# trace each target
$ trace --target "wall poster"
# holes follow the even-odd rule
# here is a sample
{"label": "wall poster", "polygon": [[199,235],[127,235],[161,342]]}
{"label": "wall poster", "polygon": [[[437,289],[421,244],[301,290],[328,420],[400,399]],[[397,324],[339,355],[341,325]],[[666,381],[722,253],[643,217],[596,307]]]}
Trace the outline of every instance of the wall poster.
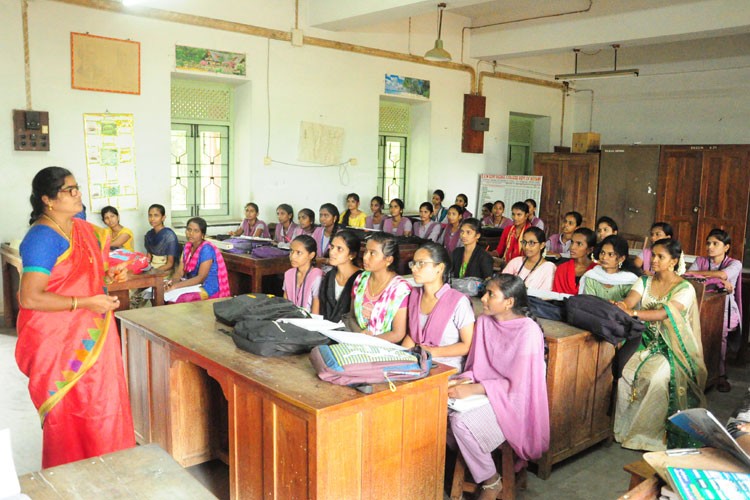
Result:
{"label": "wall poster", "polygon": [[[542,186],[542,176],[505,175],[481,174],[480,179],[477,208],[475,213],[481,213],[481,208],[484,203],[493,203],[497,200],[503,201],[506,208],[505,215],[509,216],[510,209],[513,203],[525,200],[529,198],[536,200],[539,206]],[[537,209],[536,216],[541,217],[539,209]]]}
{"label": "wall poster", "polygon": [[246,54],[229,52],[203,48],[196,48],[187,46],[175,45],[175,64],[177,70],[195,71],[240,76],[246,76]]}
{"label": "wall poster", "polygon": [[99,114],[84,114],[84,132],[90,201],[89,212],[98,212],[105,206],[110,205],[122,210],[134,210],[138,208],[137,192],[134,135],[134,120],[132,114],[118,114],[103,113]]}
{"label": "wall poster", "polygon": [[430,81],[409,77],[402,77],[398,75],[390,74],[385,74],[385,94],[413,97],[424,99],[429,99],[430,95]]}

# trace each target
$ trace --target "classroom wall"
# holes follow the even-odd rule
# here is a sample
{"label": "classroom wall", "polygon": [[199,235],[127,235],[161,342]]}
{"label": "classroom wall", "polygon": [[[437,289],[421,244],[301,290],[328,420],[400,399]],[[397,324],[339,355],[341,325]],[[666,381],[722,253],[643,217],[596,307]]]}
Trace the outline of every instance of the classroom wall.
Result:
{"label": "classroom wall", "polygon": [[[14,152],[9,110],[25,108],[23,55],[20,0],[1,0],[0,17],[5,21],[0,40],[5,62],[0,68],[3,85],[0,102],[5,118],[0,121],[0,171],[6,186],[0,218],[0,241],[20,240],[28,227],[30,183],[35,172],[47,165],[59,165],[70,169],[84,188],[84,203],[89,206],[83,136],[82,113],[117,112],[134,114],[139,211],[121,211],[121,222],[135,231],[137,248],[142,248],[141,236],[148,229],[145,212],[148,205],[159,201],[169,207],[170,81],[174,68],[174,44],[180,44],[248,53],[248,78],[227,80],[236,86],[235,107],[234,191],[231,202],[233,219],[239,220],[246,200],[259,203],[262,217],[272,222],[277,204],[290,201],[296,210],[332,201],[343,207],[346,192],[356,191],[367,201],[376,192],[378,112],[386,72],[431,80],[430,103],[417,105],[419,148],[412,156],[421,175],[409,177],[407,209],[415,211],[431,190],[442,187],[451,201],[458,192],[466,192],[475,203],[479,173],[505,173],[508,111],[523,111],[552,117],[552,136],[561,116],[559,99],[539,98],[540,87],[516,83],[487,84],[488,114],[492,119],[491,131],[486,135],[485,155],[460,152],[463,94],[471,92],[468,73],[310,46],[294,47],[287,42],[112,13],[44,0],[29,2],[32,108],[50,112],[50,152]],[[70,86],[70,35],[72,31],[139,41],[141,45],[142,90],[139,96],[74,90]],[[332,167],[265,165],[268,107],[270,111],[270,155],[274,160],[296,163],[300,121],[310,121],[345,128],[343,159],[357,158],[358,166]],[[434,43],[434,15],[413,19],[410,37],[407,21],[369,28],[356,33],[336,33],[305,29],[306,34],[404,52],[423,53]],[[273,3],[251,0],[234,20],[282,29],[293,25],[293,0]],[[447,49],[460,59],[460,29],[466,19],[447,15],[443,31]],[[220,7],[227,2],[215,1],[215,17],[233,17]],[[200,15],[207,2],[188,2]],[[90,214],[89,221],[99,222],[99,214]]]}

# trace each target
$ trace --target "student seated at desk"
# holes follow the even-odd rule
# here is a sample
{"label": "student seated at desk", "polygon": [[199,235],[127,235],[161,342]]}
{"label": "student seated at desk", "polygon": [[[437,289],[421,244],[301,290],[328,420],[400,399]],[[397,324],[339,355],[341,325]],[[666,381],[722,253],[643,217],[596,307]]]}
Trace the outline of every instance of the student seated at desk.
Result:
{"label": "student seated at desk", "polygon": [[359,209],[360,203],[360,196],[356,193],[351,193],[347,195],[347,209],[341,216],[340,223],[343,228],[349,227],[364,228],[366,223],[366,214]]}
{"label": "student seated at desk", "polygon": [[172,279],[166,282],[165,291],[200,285],[200,291],[183,293],[173,302],[177,303],[190,302],[230,296],[227,270],[221,252],[211,243],[205,240],[207,225],[205,220],[199,217],[195,217],[188,220],[186,231],[187,242],[184,247],[181,260]]}
{"label": "student seated at desk", "polygon": [[549,447],[550,429],[544,354],[544,338],[540,326],[530,317],[526,289],[522,280],[515,276],[500,274],[489,280],[482,302],[485,314],[477,318],[474,336],[464,372],[449,382],[448,397],[460,399],[475,395],[487,395],[489,403],[464,412],[449,411],[448,446],[459,449],[476,483],[481,485],[480,499],[495,499],[502,486],[491,452],[507,440],[517,456],[524,461],[539,458]]}
{"label": "student seated at desk", "polygon": [[291,234],[291,240],[302,234],[313,235],[315,227],[315,215],[314,211],[308,208],[304,208],[298,212],[298,223]]}
{"label": "student seated at desk", "polygon": [[426,242],[415,252],[413,261],[409,263],[415,282],[424,286],[413,289],[409,297],[408,310],[408,320],[409,334],[401,344],[405,347],[410,348],[419,344],[433,355],[433,361],[447,364],[461,370],[464,358],[468,354],[472,339],[475,319],[472,306],[467,296],[456,290],[452,289],[448,283],[450,276],[450,257],[443,246],[433,242]]}
{"label": "student seated at desk", "polygon": [[727,379],[725,362],[727,347],[727,339],[730,331],[734,330],[742,324],[742,320],[740,307],[742,303],[740,278],[742,274],[742,262],[728,256],[731,245],[731,237],[727,232],[721,229],[715,228],[710,231],[706,240],[707,257],[698,257],[688,270],[689,274],[701,277],[718,279],[728,293],[725,302],[719,373],[720,378],[716,388],[720,392],[727,392],[732,389]]}
{"label": "student seated at desk", "polygon": [[488,227],[503,229],[513,224],[512,220],[504,215],[505,206],[504,202],[500,200],[496,200],[492,205],[491,216],[485,221],[483,221],[483,226]]}
{"label": "student seated at desk", "polygon": [[152,228],[145,234],[145,247],[152,268],[164,271],[172,271],[179,260],[180,252],[180,245],[177,237],[172,229],[164,226],[164,222],[166,218],[164,206],[159,204],[153,204],[149,207],[148,214],[148,221]]}
{"label": "student seated at desk", "polygon": [[339,212],[336,206],[330,203],[324,203],[319,210],[319,215],[320,225],[314,231],[312,236],[317,244],[317,255],[320,257],[327,257],[330,243],[333,237],[339,230]]}
{"label": "student seated at desk", "polygon": [[273,240],[277,243],[289,243],[294,239],[293,235],[298,225],[293,222],[294,211],[291,205],[287,204],[282,204],[278,206],[276,211],[278,222],[275,228]]}
{"label": "student seated at desk", "polygon": [[529,211],[528,216],[529,223],[533,226],[537,227],[543,230],[545,229],[545,225],[543,221],[538,217],[536,217],[536,212],[537,204],[534,199],[527,199],[523,202],[528,206]]}
{"label": "student seated at desk", "polygon": [[292,267],[285,272],[283,288],[284,292],[284,298],[293,302],[296,306],[314,314],[318,314],[320,310],[319,293],[323,273],[321,269],[314,267],[317,248],[317,244],[311,236],[301,235],[292,240],[289,258]]}
{"label": "student seated at desk", "polygon": [[528,220],[529,209],[527,204],[523,202],[517,202],[513,204],[511,211],[513,224],[508,226],[504,229],[499,241],[498,245],[494,252],[493,256],[499,257],[506,264],[514,258],[523,255],[523,250],[520,243],[524,236],[525,231],[532,227]]}
{"label": "student seated at desk", "polygon": [[544,249],[546,240],[544,231],[536,227],[530,227],[524,233],[520,244],[523,249],[524,256],[520,256],[513,259],[507,264],[503,270],[503,274],[510,274],[518,276],[523,280],[527,288],[546,291],[551,291],[556,269],[555,265],[544,258]]}
{"label": "student seated at desk", "polygon": [[490,254],[482,248],[478,248],[478,242],[481,236],[480,229],[480,221],[474,218],[462,219],[460,226],[460,235],[462,246],[453,250],[452,259],[451,276],[455,278],[475,277],[483,280],[492,276],[493,272],[493,260]]}
{"label": "student seated at desk", "polygon": [[579,294],[593,295],[611,301],[619,301],[624,299],[637,279],[641,271],[628,259],[628,245],[625,239],[615,234],[604,239],[599,246],[599,264],[584,274],[580,279]]}
{"label": "student seated at desk", "polygon": [[442,203],[444,201],[445,195],[443,191],[439,189],[434,191],[431,199],[433,207],[433,215],[432,220],[439,223],[443,224],[447,216],[448,209],[443,206]]}
{"label": "student seated at desk", "polygon": [[574,211],[565,213],[561,229],[561,233],[551,235],[547,241],[546,248],[547,252],[547,256],[555,258],[569,258],[570,254],[569,250],[572,243],[572,238],[573,232],[582,224],[582,215]]}
{"label": "student seated at desk", "polygon": [[129,229],[124,227],[120,224],[119,213],[115,207],[110,206],[106,206],[101,209],[101,217],[103,222],[108,226],[111,237],[110,249],[123,248],[127,250],[134,251],[134,239],[133,232]]}
{"label": "student seated at desk", "polygon": [[391,216],[383,222],[383,230],[384,232],[398,236],[411,236],[412,232],[412,223],[409,218],[403,217],[404,203],[401,199],[395,198],[389,203],[389,209]]}
{"label": "student seated at desk", "polygon": [[591,257],[595,251],[596,241],[596,235],[591,229],[585,228],[578,228],[573,232],[572,239],[572,243],[570,247],[570,260],[558,265],[555,274],[552,289],[552,291],[560,293],[575,295],[579,293],[580,281],[581,276],[596,266]]}
{"label": "student seated at desk", "polygon": [[437,242],[440,236],[442,229],[440,223],[432,221],[433,208],[432,204],[428,202],[425,202],[420,205],[419,213],[421,219],[413,224],[413,235],[430,241]]}
{"label": "student seated at desk", "polygon": [[398,244],[394,236],[380,232],[372,235],[367,241],[363,259],[365,271],[356,278],[353,287],[353,302],[352,313],[356,324],[352,331],[360,331],[365,334],[378,336],[393,343],[400,343],[406,334],[407,312],[407,301],[411,288],[407,281],[395,272],[399,256]]}
{"label": "student seated at desk", "polygon": [[365,227],[369,229],[380,230],[382,229],[383,223],[386,217],[383,213],[383,208],[385,205],[384,199],[379,196],[374,196],[371,200],[370,206],[372,214],[365,218]]}
{"label": "student seated at desk", "polygon": [[229,234],[235,236],[243,235],[246,236],[270,238],[270,233],[267,224],[258,218],[259,209],[257,204],[250,202],[245,205],[245,218],[238,229],[234,231],[230,231]]}
{"label": "student seated at desk", "polygon": [[468,203],[468,198],[465,194],[461,193],[462,194],[457,195],[454,203],[463,209],[462,218],[466,219],[467,218],[471,218],[474,214],[467,209]]}
{"label": "student seated at desk", "polygon": [[444,228],[441,236],[443,245],[450,255],[457,248],[462,245],[460,238],[460,224],[463,219],[462,215],[463,209],[457,205],[453,205],[448,209],[447,216],[447,224]]}
{"label": "student seated at desk", "polygon": [[362,271],[356,264],[361,245],[361,240],[353,231],[343,230],[334,236],[329,246],[329,254],[328,265],[333,267],[322,279],[319,296],[320,302],[320,312],[326,320],[337,322],[351,309],[353,283]]}
{"label": "student seated at desk", "polygon": [[652,253],[651,248],[656,242],[662,239],[669,239],[673,238],[673,228],[668,222],[655,222],[650,229],[650,234],[646,241],[647,245],[642,249],[638,256],[635,257],[634,261],[635,265],[643,270],[644,274],[653,275],[653,272],[651,268],[651,257]]}
{"label": "student seated at desk", "polygon": [[660,451],[670,448],[693,447],[694,443],[688,434],[667,422],[667,417],[680,410],[697,407],[705,407],[704,391],[707,373],[702,353],[699,313],[694,287],[676,273],[682,251],[680,243],[671,239],[661,239],[652,245],[652,262],[653,276],[643,276],[637,280],[624,300],[617,302],[617,306],[634,318],[644,321],[646,325],[639,350],[627,362],[617,386],[617,400],[614,427],[615,440],[626,448],[651,451]]}
{"label": "student seated at desk", "polygon": [[611,218],[606,216],[602,216],[597,220],[596,224],[596,228],[597,242],[601,242],[607,237],[614,234],[618,234],[618,226],[616,222]]}

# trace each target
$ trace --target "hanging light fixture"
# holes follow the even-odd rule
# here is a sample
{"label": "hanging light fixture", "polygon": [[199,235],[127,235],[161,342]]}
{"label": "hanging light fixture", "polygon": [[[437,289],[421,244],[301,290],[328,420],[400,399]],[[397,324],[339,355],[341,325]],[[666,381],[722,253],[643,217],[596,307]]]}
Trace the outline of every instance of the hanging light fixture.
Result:
{"label": "hanging light fixture", "polygon": [[443,48],[443,42],[441,38],[443,11],[446,7],[446,3],[438,3],[438,32],[434,47],[425,54],[424,58],[431,61],[446,62],[452,60],[450,53]]}
{"label": "hanging light fixture", "polygon": [[620,46],[619,44],[613,44],[612,47],[614,50],[614,57],[613,70],[607,71],[583,72],[578,73],[578,56],[581,49],[573,49],[575,54],[575,62],[574,73],[554,75],[555,80],[573,81],[587,79],[595,79],[632,76],[639,77],[639,69],[617,69],[617,53]]}

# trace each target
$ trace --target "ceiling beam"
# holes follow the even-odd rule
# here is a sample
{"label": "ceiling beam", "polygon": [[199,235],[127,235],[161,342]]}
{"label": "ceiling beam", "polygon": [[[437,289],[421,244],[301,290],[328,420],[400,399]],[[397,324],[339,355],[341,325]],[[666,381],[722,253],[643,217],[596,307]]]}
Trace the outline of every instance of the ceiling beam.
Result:
{"label": "ceiling beam", "polygon": [[558,52],[579,48],[600,48],[615,43],[631,46],[695,39],[750,31],[750,11],[747,0],[705,0],[683,5],[672,5],[631,12],[599,16],[584,14],[572,18],[550,22],[530,22],[471,30],[471,57],[486,60],[497,60]]}

